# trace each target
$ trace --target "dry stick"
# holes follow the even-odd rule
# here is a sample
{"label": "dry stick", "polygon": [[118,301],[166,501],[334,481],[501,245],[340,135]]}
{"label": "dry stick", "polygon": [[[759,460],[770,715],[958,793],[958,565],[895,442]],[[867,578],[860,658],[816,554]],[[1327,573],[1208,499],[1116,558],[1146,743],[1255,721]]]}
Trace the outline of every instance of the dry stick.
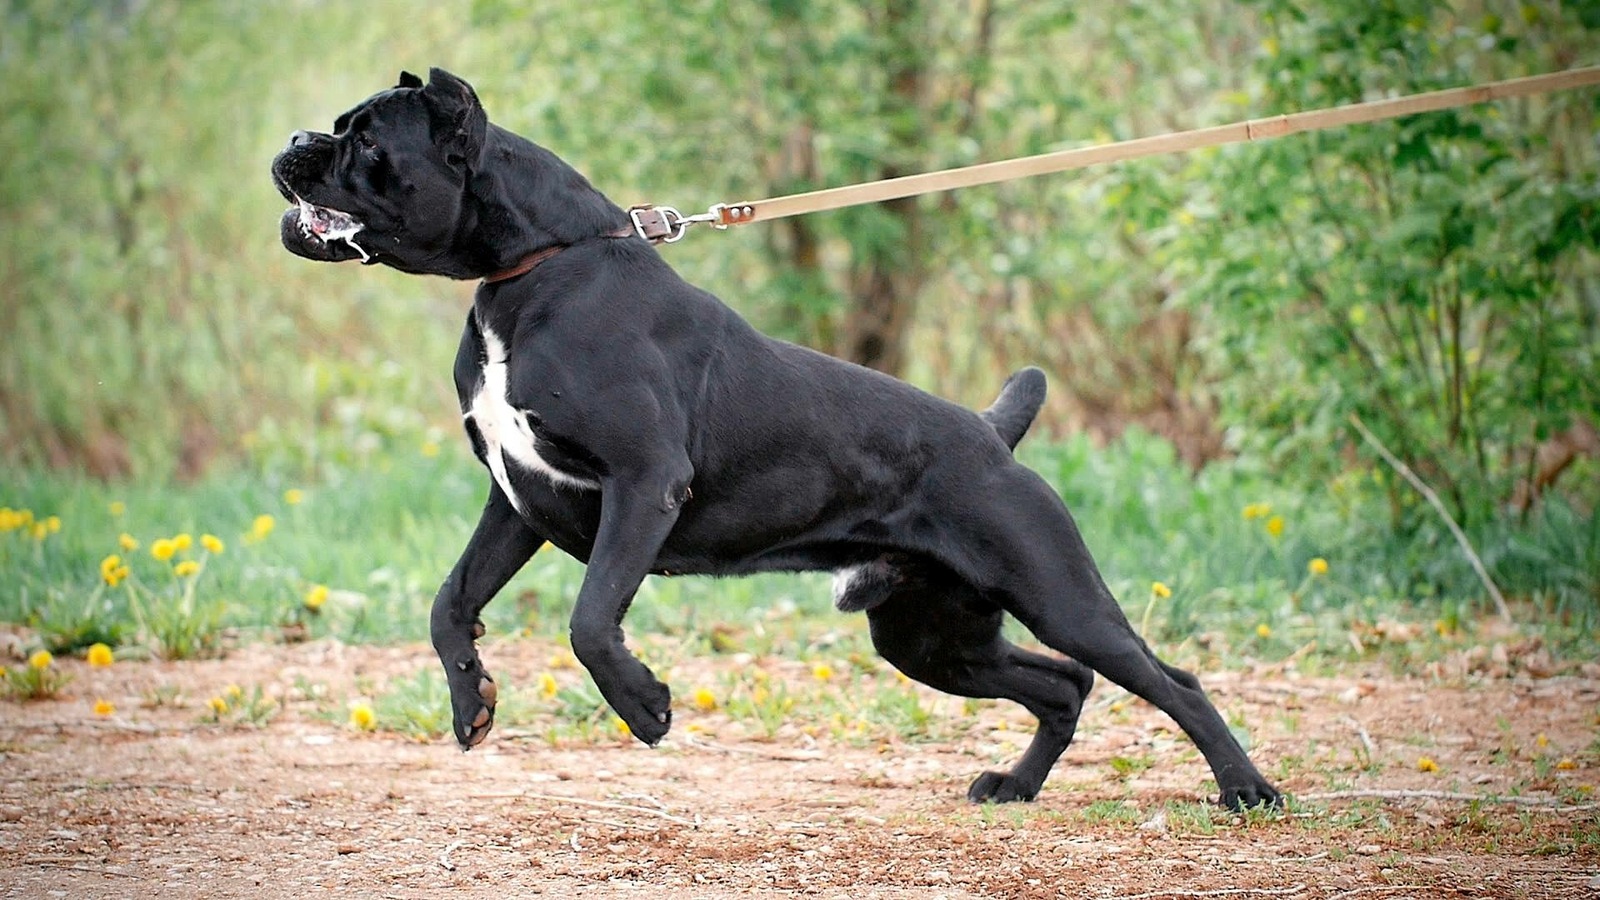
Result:
{"label": "dry stick", "polygon": [[1558,799],[1518,796],[1499,796],[1435,790],[1401,790],[1356,789],[1297,795],[1296,800],[1317,801],[1352,799],[1372,799],[1395,800],[1426,799],[1465,802],[1500,803],[1556,812],[1575,812],[1600,809],[1600,803],[1567,805]]}
{"label": "dry stick", "polygon": [[464,842],[459,840],[453,842],[447,846],[437,859],[438,864],[447,871],[456,871],[456,866],[450,858],[452,852],[462,846]]}
{"label": "dry stick", "polygon": [[647,807],[547,794],[526,792],[516,795],[523,798],[538,799],[562,803],[568,803],[596,808],[633,812],[656,816],[674,823],[694,828],[699,828],[699,822],[686,819],[660,810]]}
{"label": "dry stick", "polygon": [[1374,761],[1377,753],[1376,745],[1363,725],[1352,716],[1347,716],[1344,720],[1355,729],[1366,751],[1368,765]]}
{"label": "dry stick", "polygon": [[1434,491],[1425,484],[1404,462],[1400,460],[1368,429],[1357,415],[1352,414],[1349,419],[1365,441],[1375,449],[1383,459],[1422,495],[1444,520],[1481,581],[1492,597],[1502,620],[1511,622],[1512,617],[1504,597],[1490,577],[1470,541]]}
{"label": "dry stick", "polygon": [[1248,888],[1205,890],[1162,890],[1113,898],[1113,900],[1149,900],[1160,897],[1204,898],[1248,895],[1281,896],[1302,893],[1307,889],[1305,883],[1297,883],[1285,888]]}

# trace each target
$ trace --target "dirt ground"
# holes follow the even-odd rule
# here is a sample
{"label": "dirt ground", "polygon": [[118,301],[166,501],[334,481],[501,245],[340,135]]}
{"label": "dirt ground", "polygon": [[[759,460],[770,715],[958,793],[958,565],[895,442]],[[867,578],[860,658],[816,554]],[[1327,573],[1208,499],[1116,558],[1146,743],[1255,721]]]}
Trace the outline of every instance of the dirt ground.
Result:
{"label": "dirt ground", "polygon": [[[298,898],[332,892],[361,897],[556,897],[1091,898],[1600,897],[1600,670],[1590,666],[1547,677],[1430,672],[1399,678],[1378,668],[1334,677],[1306,677],[1283,665],[1201,673],[1208,690],[1230,719],[1249,723],[1258,764],[1296,799],[1288,815],[1239,817],[1200,805],[1212,788],[1204,762],[1161,713],[1099,684],[1077,738],[1035,803],[977,808],[963,801],[972,777],[1015,760],[1031,726],[1003,703],[971,707],[927,692],[932,717],[961,721],[949,740],[846,740],[825,729],[785,727],[768,737],[688,704],[683,679],[708,681],[719,667],[763,665],[814,692],[815,673],[797,662],[739,659],[690,660],[674,668],[678,714],[672,735],[654,751],[620,736],[552,741],[537,728],[500,726],[483,747],[462,755],[448,738],[425,742],[388,732],[362,733],[343,718],[354,683],[382,684],[434,664],[427,646],[351,647],[324,642],[245,646],[222,660],[181,663],[120,661],[108,669],[58,661],[74,679],[56,700],[0,704],[0,897]],[[211,721],[205,702],[234,684],[258,687],[289,702],[264,726]],[[553,650],[547,643],[503,640],[485,652],[506,685],[534,685]],[[305,691],[317,681],[342,699],[315,701]],[[1384,797],[1328,796],[1331,791],[1384,791]],[[90,710],[97,697],[116,705],[107,717]]]}

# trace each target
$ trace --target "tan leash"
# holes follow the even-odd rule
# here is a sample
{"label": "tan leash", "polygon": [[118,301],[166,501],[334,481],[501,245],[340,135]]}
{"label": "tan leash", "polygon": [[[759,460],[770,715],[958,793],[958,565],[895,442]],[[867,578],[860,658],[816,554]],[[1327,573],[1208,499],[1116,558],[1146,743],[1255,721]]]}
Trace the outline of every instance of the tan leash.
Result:
{"label": "tan leash", "polygon": [[674,242],[682,238],[692,224],[709,224],[721,228],[1076,169],[1106,163],[1285,136],[1301,132],[1380,121],[1415,114],[1600,84],[1600,65],[1553,73],[1243,121],[1236,123],[1079,148],[759,200],[715,204],[704,214],[686,216],[669,206],[640,206],[630,211],[638,234],[656,242]]}

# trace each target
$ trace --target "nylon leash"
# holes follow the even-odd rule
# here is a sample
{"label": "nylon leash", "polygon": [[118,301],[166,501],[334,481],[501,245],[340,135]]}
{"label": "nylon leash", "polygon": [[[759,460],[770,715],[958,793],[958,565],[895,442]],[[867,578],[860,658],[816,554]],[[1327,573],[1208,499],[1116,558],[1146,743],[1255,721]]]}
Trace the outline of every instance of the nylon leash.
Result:
{"label": "nylon leash", "polygon": [[782,196],[771,199],[713,204],[706,213],[686,216],[671,206],[645,205],[630,210],[637,231],[651,241],[671,243],[681,239],[692,225],[709,224],[719,229],[799,215],[1058,172],[1152,156],[1281,137],[1302,132],[1375,122],[1416,114],[1585,87],[1600,84],[1600,65],[1392,98],[1317,109],[1135,139]]}

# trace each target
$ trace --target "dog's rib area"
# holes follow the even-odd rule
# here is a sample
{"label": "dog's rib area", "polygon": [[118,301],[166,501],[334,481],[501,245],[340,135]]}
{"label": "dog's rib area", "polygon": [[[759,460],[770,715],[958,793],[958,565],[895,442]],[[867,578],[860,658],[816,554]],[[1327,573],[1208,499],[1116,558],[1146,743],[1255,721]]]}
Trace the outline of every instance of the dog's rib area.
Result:
{"label": "dog's rib area", "polygon": [[485,350],[480,387],[466,416],[476,422],[485,445],[485,460],[493,477],[519,514],[524,513],[523,505],[509,477],[507,458],[521,467],[544,477],[557,487],[593,490],[599,487],[596,482],[569,474],[554,467],[538,453],[537,440],[524,413],[512,406],[508,398],[507,349],[499,336],[479,322]]}

